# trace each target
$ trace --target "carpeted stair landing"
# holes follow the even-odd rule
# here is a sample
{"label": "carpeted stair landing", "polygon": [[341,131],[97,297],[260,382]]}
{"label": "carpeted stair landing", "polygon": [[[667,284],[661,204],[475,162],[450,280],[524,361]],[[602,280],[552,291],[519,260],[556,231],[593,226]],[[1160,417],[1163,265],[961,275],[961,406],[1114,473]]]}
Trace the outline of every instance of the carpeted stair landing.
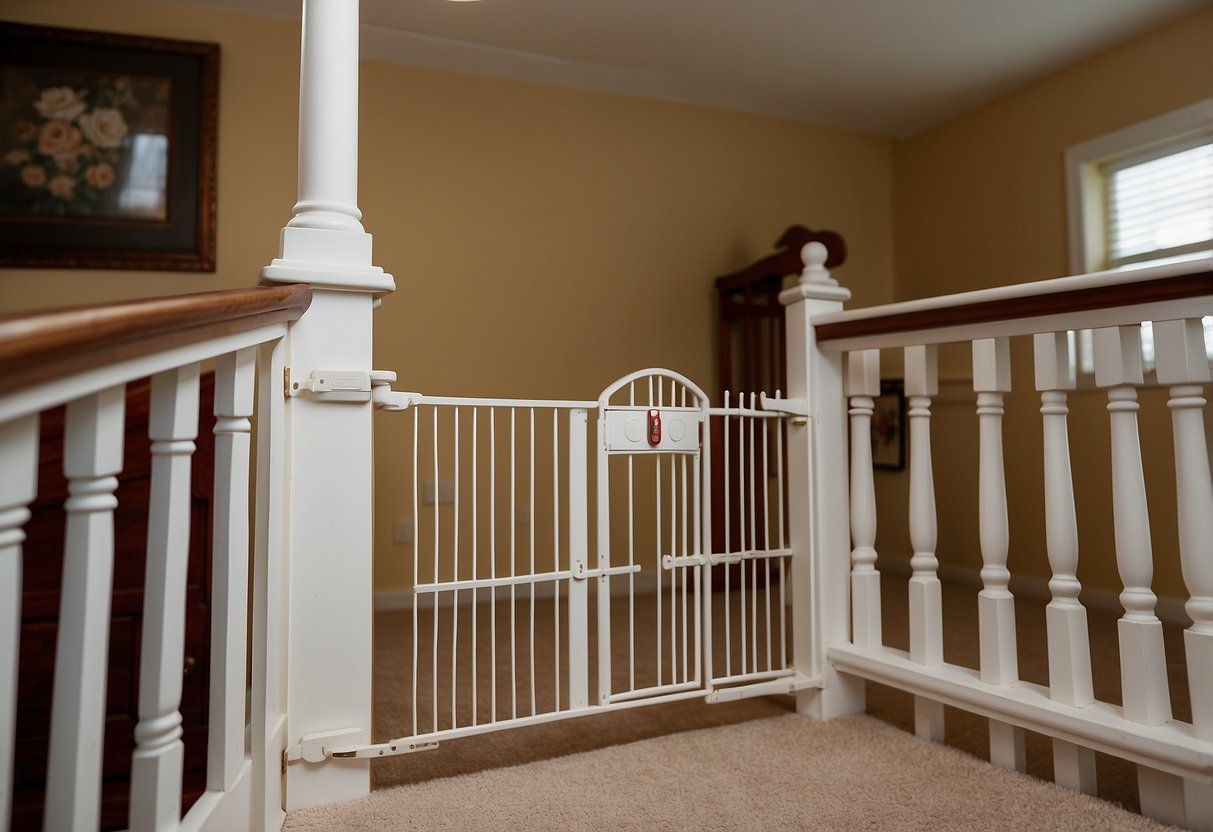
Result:
{"label": "carpeted stair landing", "polygon": [[608,830],[760,830],[785,829],[856,830],[1163,830],[1167,827],[1104,802],[1029,776],[1002,770],[961,751],[919,739],[870,716],[855,716],[824,723],[790,714],[664,736],[562,757],[376,791],[365,799],[289,813],[285,828],[289,830]]}

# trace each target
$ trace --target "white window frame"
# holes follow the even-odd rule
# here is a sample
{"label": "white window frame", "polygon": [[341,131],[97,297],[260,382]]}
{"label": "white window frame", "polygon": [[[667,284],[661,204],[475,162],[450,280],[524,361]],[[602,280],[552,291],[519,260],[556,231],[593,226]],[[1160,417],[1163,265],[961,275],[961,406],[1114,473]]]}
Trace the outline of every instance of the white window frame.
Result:
{"label": "white window frame", "polygon": [[[1120,160],[1138,158],[1155,150],[1173,147],[1177,153],[1200,136],[1213,136],[1213,97],[1166,114],[1071,146],[1065,152],[1065,164],[1070,274],[1084,274],[1108,269],[1106,232],[1107,226],[1105,170]],[[1080,387],[1094,386],[1090,330],[1073,334],[1072,343],[1076,349]],[[1146,384],[1154,383],[1153,362],[1147,361]],[[1146,261],[1118,267],[1126,270],[1154,264]],[[1152,333],[1142,332],[1147,339]]]}
{"label": "white window frame", "polygon": [[1208,98],[1178,110],[1092,139],[1068,148],[1065,155],[1070,274],[1083,274],[1106,269],[1106,219],[1104,166],[1117,160],[1141,155],[1155,148],[1180,144],[1203,134],[1213,135],[1213,98]]}

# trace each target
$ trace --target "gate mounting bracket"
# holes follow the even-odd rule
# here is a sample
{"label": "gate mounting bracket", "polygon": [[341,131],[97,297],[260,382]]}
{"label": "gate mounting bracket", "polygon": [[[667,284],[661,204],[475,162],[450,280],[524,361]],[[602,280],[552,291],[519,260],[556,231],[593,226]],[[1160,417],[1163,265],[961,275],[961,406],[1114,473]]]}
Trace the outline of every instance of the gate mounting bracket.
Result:
{"label": "gate mounting bracket", "polygon": [[773,397],[769,397],[764,393],[759,393],[759,401],[761,409],[797,417],[808,417],[807,401],[802,398],[790,399]]}
{"label": "gate mounting bracket", "polygon": [[369,745],[356,744],[363,739],[363,732],[358,729],[343,729],[307,734],[300,738],[299,744],[290,746],[283,752],[283,765],[300,760],[316,763],[331,759],[366,759],[393,756],[437,748],[438,741],[419,742],[403,739],[391,740],[387,742]]}

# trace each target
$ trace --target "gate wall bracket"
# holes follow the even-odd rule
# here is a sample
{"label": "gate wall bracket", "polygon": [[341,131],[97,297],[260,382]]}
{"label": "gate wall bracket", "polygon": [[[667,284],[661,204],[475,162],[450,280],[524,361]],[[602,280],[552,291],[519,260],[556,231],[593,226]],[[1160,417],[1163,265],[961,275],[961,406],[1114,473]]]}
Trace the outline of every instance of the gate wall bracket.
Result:
{"label": "gate wall bracket", "polygon": [[759,403],[762,410],[780,413],[788,416],[801,417],[808,417],[807,401],[802,398],[790,399],[773,397],[769,397],[764,393],[759,393]]}

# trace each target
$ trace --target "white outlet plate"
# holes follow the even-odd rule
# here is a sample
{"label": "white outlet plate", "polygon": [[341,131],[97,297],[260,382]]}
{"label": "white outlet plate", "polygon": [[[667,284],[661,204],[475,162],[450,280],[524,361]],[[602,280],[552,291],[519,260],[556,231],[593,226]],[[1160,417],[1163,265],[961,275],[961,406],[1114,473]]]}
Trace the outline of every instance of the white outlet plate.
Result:
{"label": "white outlet plate", "polygon": [[413,542],[414,528],[414,522],[412,517],[398,517],[394,523],[393,543],[399,545],[411,545]]}

